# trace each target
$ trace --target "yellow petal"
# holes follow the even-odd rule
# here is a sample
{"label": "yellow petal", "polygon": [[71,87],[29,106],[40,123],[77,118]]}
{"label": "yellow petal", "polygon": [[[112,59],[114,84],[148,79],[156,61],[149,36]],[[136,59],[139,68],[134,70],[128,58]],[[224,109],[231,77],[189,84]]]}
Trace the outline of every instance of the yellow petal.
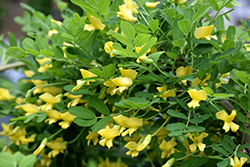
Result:
{"label": "yellow petal", "polygon": [[225,121],[227,120],[228,116],[228,114],[223,110],[216,113],[217,120],[218,119]]}
{"label": "yellow petal", "polygon": [[174,2],[180,4],[184,3],[188,0],[171,0]]}
{"label": "yellow petal", "polygon": [[60,102],[61,99],[59,97],[55,97],[50,94],[46,92],[46,93],[43,94],[39,96],[39,98],[48,103],[54,103],[52,104]]}
{"label": "yellow petal", "polygon": [[121,86],[127,87],[131,86],[133,83],[132,79],[131,79],[127,77],[119,77],[117,78],[116,78],[112,80],[114,84],[118,85],[116,86],[120,86],[123,87]]}
{"label": "yellow petal", "polygon": [[127,69],[119,68],[120,72],[121,72],[122,76],[135,79],[138,73],[134,70],[131,69]]}
{"label": "yellow petal", "polygon": [[149,8],[155,8],[159,3],[160,5],[160,1],[156,2],[146,2],[146,4],[145,5]]}
{"label": "yellow petal", "polygon": [[92,16],[88,14],[87,15],[89,20],[92,25],[93,27],[94,25],[94,29],[97,30],[103,30],[106,26],[103,24],[102,23],[100,19],[96,18],[95,18]]}
{"label": "yellow petal", "polygon": [[192,71],[192,67],[191,66],[187,67],[180,66],[182,67],[177,68],[176,73],[176,75],[180,77],[184,77],[186,75],[190,74]]}
{"label": "yellow petal", "polygon": [[191,152],[192,152],[196,151],[197,147],[195,144],[191,144],[189,147]]}
{"label": "yellow petal", "polygon": [[136,22],[137,20],[137,18],[133,17],[132,12],[132,11],[125,6],[124,5],[120,5],[122,6],[119,6],[119,11],[121,12],[117,12],[118,17],[120,17],[120,18],[129,22]]}
{"label": "yellow petal", "polygon": [[126,8],[130,9],[133,15],[134,14],[138,14],[137,5],[135,4],[136,3],[131,0],[124,0],[124,1]]}
{"label": "yellow petal", "polygon": [[203,39],[207,36],[209,36],[212,32],[214,25],[210,25],[212,26],[206,26],[200,27],[195,30],[194,35],[197,39]]}
{"label": "yellow petal", "polygon": [[8,90],[4,88],[0,88],[0,101],[11,100],[13,98],[10,93],[9,90]]}
{"label": "yellow petal", "polygon": [[27,104],[21,105],[20,106],[25,112],[30,113],[35,113],[39,112],[39,109],[36,105],[28,103]]}
{"label": "yellow petal", "polygon": [[97,77],[97,75],[90,72],[86,70],[82,69],[80,69],[80,71],[82,75],[83,78],[86,78]]}
{"label": "yellow petal", "polygon": [[233,122],[231,122],[230,126],[231,124],[231,129],[234,133],[235,132],[239,129],[239,125],[238,125]]}

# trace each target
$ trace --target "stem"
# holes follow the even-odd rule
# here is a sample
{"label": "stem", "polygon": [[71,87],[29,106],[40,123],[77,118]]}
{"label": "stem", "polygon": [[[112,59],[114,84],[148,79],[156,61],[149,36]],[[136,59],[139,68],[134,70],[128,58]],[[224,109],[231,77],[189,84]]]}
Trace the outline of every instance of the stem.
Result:
{"label": "stem", "polygon": [[165,121],[160,127],[161,128],[158,128],[156,132],[153,134],[152,133],[152,137],[156,135],[164,125],[168,122],[171,117],[170,115]]}
{"label": "stem", "polygon": [[18,67],[26,66],[27,65],[22,62],[15,62],[17,63],[12,63],[4,65],[1,65],[0,68],[0,72],[10,69]]}
{"label": "stem", "polygon": [[213,107],[217,109],[219,112],[220,110],[216,105],[215,107],[215,103],[214,105],[210,100],[209,102],[212,106],[213,104]]}
{"label": "stem", "polygon": [[78,134],[76,138],[68,142],[68,144],[74,143],[81,135],[85,129],[86,128],[82,128],[81,132]]}
{"label": "stem", "polygon": [[48,136],[48,140],[52,138],[58,134],[65,129],[61,129],[59,130],[55,133],[49,137]]}
{"label": "stem", "polygon": [[151,164],[151,167],[155,167],[155,164],[154,166],[153,162],[147,153],[147,151],[145,149],[144,152],[145,154],[149,160]]}
{"label": "stem", "polygon": [[186,125],[186,129],[188,126],[190,121],[191,113],[193,111],[190,110],[188,114],[188,119]]}
{"label": "stem", "polygon": [[149,24],[145,17],[144,16],[140,11],[139,13],[140,15],[144,20],[148,27]]}
{"label": "stem", "polygon": [[[161,78],[159,78],[156,74],[155,75],[153,71],[148,68],[145,64],[142,65],[152,74],[162,83],[163,82]],[[155,66],[159,67],[156,65],[155,65]]]}

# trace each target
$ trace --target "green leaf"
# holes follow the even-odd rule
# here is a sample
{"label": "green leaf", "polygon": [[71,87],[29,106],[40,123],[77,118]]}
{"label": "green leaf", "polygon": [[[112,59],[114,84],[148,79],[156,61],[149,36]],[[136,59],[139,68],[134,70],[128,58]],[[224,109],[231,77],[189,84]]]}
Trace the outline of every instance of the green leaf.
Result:
{"label": "green leaf", "polygon": [[234,97],[234,94],[230,94],[220,93],[216,93],[211,96],[216,97]]}
{"label": "green leaf", "polygon": [[9,38],[9,42],[10,46],[17,46],[17,42],[16,38],[14,34],[10,32],[8,32],[9,37],[7,38]]}
{"label": "green leaf", "polygon": [[35,40],[36,44],[36,46],[37,46],[39,50],[48,49],[49,49],[48,41],[40,35],[38,33]]}
{"label": "green leaf", "polygon": [[194,11],[192,8],[187,8],[184,13],[184,19],[188,19],[190,22],[191,24],[193,22],[192,19],[195,12]]}
{"label": "green leaf", "polygon": [[79,126],[84,127],[88,127],[96,123],[97,122],[97,118],[92,118],[94,119],[85,120],[77,117],[74,119],[74,123],[75,123]]}
{"label": "green leaf", "polygon": [[130,97],[124,100],[121,100],[117,103],[114,104],[119,107],[130,108],[138,109],[142,109],[148,105],[149,103],[149,101],[143,98],[135,97]]}
{"label": "green leaf", "polygon": [[112,63],[114,64],[110,64],[108,65],[103,67],[103,76],[106,78],[114,76],[115,71],[116,67],[116,63]]}
{"label": "green leaf", "polygon": [[224,167],[228,166],[228,161],[224,160],[219,162],[218,161],[217,166],[220,167]]}
{"label": "green leaf", "polygon": [[90,4],[84,1],[80,0],[71,0],[72,3],[82,8],[83,11],[90,14],[91,15],[96,18],[102,19],[99,15],[95,13],[96,9]]}
{"label": "green leaf", "polygon": [[227,33],[226,38],[230,40],[234,40],[234,38],[236,34],[236,28],[233,26],[229,26],[227,30]]}
{"label": "green leaf", "polygon": [[232,48],[235,46],[235,42],[233,40],[227,39],[226,39],[222,45],[222,48],[225,50]]}
{"label": "green leaf", "polygon": [[14,152],[16,153],[12,156],[13,158],[13,162],[17,163],[17,165],[24,156],[21,152],[17,151],[19,152]]}
{"label": "green leaf", "polygon": [[245,84],[248,84],[249,75],[247,74],[245,74],[247,73],[243,71],[239,71],[235,69],[233,69],[233,72],[236,77],[242,82]]}
{"label": "green leaf", "polygon": [[78,106],[73,106],[69,108],[69,110],[70,114],[71,114],[79,118],[86,119],[94,119],[96,116],[94,112],[86,108]]}
{"label": "green leaf", "polygon": [[89,106],[91,106],[95,108],[96,110],[105,115],[109,115],[110,114],[110,110],[109,109],[106,105],[102,100],[95,96],[91,96],[89,99]]}
{"label": "green leaf", "polygon": [[167,56],[168,56],[172,59],[176,60],[177,58],[177,57],[176,53],[172,52],[166,52]]}
{"label": "green leaf", "polygon": [[43,112],[43,113],[38,114],[37,119],[36,117],[36,122],[39,123],[43,122],[47,117],[46,113]]}
{"label": "green leaf", "polygon": [[178,47],[182,47],[185,41],[184,37],[183,39],[179,39],[175,41],[172,42],[172,44]]}
{"label": "green leaf", "polygon": [[140,47],[144,45],[149,39],[151,36],[152,35],[142,34],[138,34],[135,38],[133,42],[136,47]]}
{"label": "green leaf", "polygon": [[0,155],[0,160],[1,164],[0,162],[0,167],[14,167],[17,166],[13,164],[13,161],[12,154],[8,152],[1,152]]}
{"label": "green leaf", "polygon": [[183,39],[183,33],[180,29],[178,25],[178,20],[175,20],[173,26],[172,33],[174,42],[175,41],[176,41],[180,39]]}
{"label": "green leaf", "polygon": [[187,127],[186,126],[184,123],[172,123],[170,124],[169,124],[166,126],[167,130],[173,131],[180,130],[181,130]]}
{"label": "green leaf", "polygon": [[209,52],[212,48],[213,50],[213,45],[209,44],[199,44],[194,48],[193,53],[196,55],[202,55]]}
{"label": "green leaf", "polygon": [[184,119],[188,119],[186,115],[182,113],[176,111],[172,109],[169,109],[167,112],[170,116]]}
{"label": "green leaf", "polygon": [[160,57],[164,52],[165,51],[162,51],[158,52],[148,55],[148,58],[153,60],[154,63],[157,63]]}
{"label": "green leaf", "polygon": [[201,117],[195,117],[191,119],[190,122],[194,124],[198,124],[203,122],[205,120]]}
{"label": "green leaf", "polygon": [[91,127],[92,132],[97,132],[98,131],[107,125],[112,118],[112,116],[108,116],[104,117],[101,119]]}
{"label": "green leaf", "polygon": [[187,103],[185,103],[185,102],[180,100],[177,98],[174,99],[181,105],[181,107],[187,111],[191,110],[190,109],[187,105]]}
{"label": "green leaf", "polygon": [[181,163],[181,167],[191,167],[191,166],[193,167],[197,167],[201,166],[206,163],[208,162],[209,158],[205,157],[199,157],[201,158],[195,157],[190,157],[190,158],[186,160]]}
{"label": "green leaf", "polygon": [[157,41],[157,38],[156,37],[152,37],[142,48],[138,54],[140,55],[138,56],[141,56],[147,52]]}
{"label": "green leaf", "polygon": [[72,85],[66,85],[65,87],[64,85],[64,90],[68,91],[70,93],[68,94],[79,95],[88,95],[92,94],[92,92],[86,89],[82,88],[79,90],[75,92],[71,92],[71,90],[76,86]]}
{"label": "green leaf", "polygon": [[158,29],[159,25],[159,20],[151,20],[149,23],[149,28],[154,32]]}
{"label": "green leaf", "polygon": [[189,20],[185,19],[178,21],[178,25],[180,29],[183,33],[187,33],[188,34],[190,32],[191,28],[191,22]]}
{"label": "green leaf", "polygon": [[203,90],[209,95],[213,95],[214,93],[214,91],[209,87],[202,87]]}
{"label": "green leaf", "polygon": [[42,49],[44,50],[40,50],[41,54],[43,54],[45,56],[50,57],[54,55],[54,52],[53,52],[48,49]]}
{"label": "green leaf", "polygon": [[208,3],[203,5],[199,8],[199,9],[194,15],[192,19],[194,21],[195,21],[205,15],[210,9],[211,8],[209,4]]}
{"label": "green leaf", "polygon": [[219,142],[223,148],[229,152],[231,154],[233,154],[234,151],[233,150],[229,144],[223,139],[222,138]]}
{"label": "green leaf", "polygon": [[33,167],[36,162],[36,155],[35,155],[32,154],[28,155],[22,158],[20,162],[19,161],[19,166],[17,167]]}
{"label": "green leaf", "polygon": [[33,40],[29,38],[25,38],[22,43],[23,46],[26,51],[31,54],[35,55],[39,55],[38,48],[35,42],[34,40],[33,42]]}
{"label": "green leaf", "polygon": [[31,113],[33,114],[29,114],[24,121],[25,124],[32,120],[36,115],[36,113]]}
{"label": "green leaf", "polygon": [[99,14],[101,14],[106,13],[107,9],[108,9],[110,4],[110,0],[99,0],[98,3],[98,9],[97,7]]}
{"label": "green leaf", "polygon": [[204,127],[200,126],[194,126],[192,125],[191,127],[190,125],[186,131],[182,131],[186,133],[191,132],[202,132],[206,129]]}
{"label": "green leaf", "polygon": [[212,145],[212,148],[216,151],[217,151],[227,157],[229,157],[229,155],[223,148],[216,145]]}
{"label": "green leaf", "polygon": [[209,4],[213,7],[214,10],[218,11],[219,9],[219,7],[216,1],[217,0],[208,0]]}
{"label": "green leaf", "polygon": [[16,47],[12,46],[14,47],[9,47],[7,50],[7,54],[11,56],[13,58],[21,58],[26,56],[26,52],[22,49],[18,47]]}
{"label": "green leaf", "polygon": [[119,41],[127,46],[132,48],[133,46],[133,45],[129,39],[123,35],[119,34],[114,34],[113,37],[114,35],[117,39]]}
{"label": "green leaf", "polygon": [[150,33],[150,31],[147,26],[144,25],[140,23],[138,23],[134,25],[134,29],[139,32],[142,33]]}
{"label": "green leaf", "polygon": [[132,40],[135,36],[135,30],[133,26],[129,23],[125,21],[121,21],[121,26],[120,24],[121,30],[126,37],[130,40]]}

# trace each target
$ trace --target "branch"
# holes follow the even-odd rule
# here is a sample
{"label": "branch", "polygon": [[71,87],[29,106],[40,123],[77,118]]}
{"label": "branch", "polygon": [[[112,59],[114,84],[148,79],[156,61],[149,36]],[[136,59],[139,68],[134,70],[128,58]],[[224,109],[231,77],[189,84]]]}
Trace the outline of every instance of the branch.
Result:
{"label": "branch", "polygon": [[1,65],[0,68],[0,72],[10,69],[23,66],[25,66],[27,65],[22,62],[15,62],[17,63],[12,63],[4,65]]}

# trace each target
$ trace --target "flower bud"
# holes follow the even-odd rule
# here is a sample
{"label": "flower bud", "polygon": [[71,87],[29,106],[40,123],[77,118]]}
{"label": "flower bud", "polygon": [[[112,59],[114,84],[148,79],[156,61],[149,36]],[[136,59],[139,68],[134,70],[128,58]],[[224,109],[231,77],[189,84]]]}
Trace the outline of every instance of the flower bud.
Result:
{"label": "flower bud", "polygon": [[168,160],[162,167],[170,167],[174,164],[175,160],[175,158],[172,158]]}
{"label": "flower bud", "polygon": [[48,139],[46,138],[44,138],[41,143],[39,147],[32,153],[35,155],[37,155],[41,153],[45,147],[47,143]]}
{"label": "flower bud", "polygon": [[71,92],[75,92],[81,89],[83,85],[84,86],[85,85],[87,81],[81,81],[79,82],[78,82],[76,86],[71,90]]}

